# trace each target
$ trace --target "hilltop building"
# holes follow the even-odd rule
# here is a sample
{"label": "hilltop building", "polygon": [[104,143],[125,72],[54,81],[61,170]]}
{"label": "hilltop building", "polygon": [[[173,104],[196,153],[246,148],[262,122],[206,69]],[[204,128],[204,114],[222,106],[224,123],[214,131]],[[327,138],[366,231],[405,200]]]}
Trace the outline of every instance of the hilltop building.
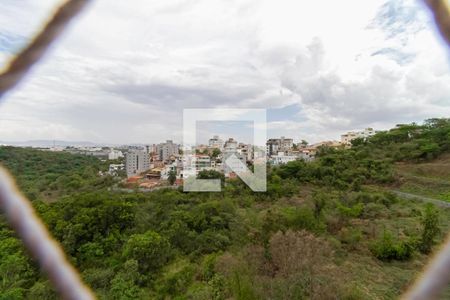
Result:
{"label": "hilltop building", "polygon": [[351,141],[358,138],[362,138],[365,139],[376,134],[376,131],[372,128],[367,128],[362,131],[350,131],[342,135],[341,136],[341,143],[344,145],[351,145]]}
{"label": "hilltop building", "polygon": [[291,150],[293,146],[293,139],[282,136],[281,138],[277,139],[269,139],[266,144],[266,152],[268,156],[277,155],[278,152],[287,152]]}

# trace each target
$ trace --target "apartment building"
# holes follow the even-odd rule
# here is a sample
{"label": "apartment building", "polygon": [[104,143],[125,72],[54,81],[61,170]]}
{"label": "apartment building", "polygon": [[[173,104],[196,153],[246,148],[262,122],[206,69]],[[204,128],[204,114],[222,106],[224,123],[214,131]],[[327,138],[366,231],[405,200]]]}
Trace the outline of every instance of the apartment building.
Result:
{"label": "apartment building", "polygon": [[224,147],[223,152],[226,153],[236,153],[237,151],[238,145],[237,141],[232,138],[230,138],[224,143]]}
{"label": "apartment building", "polygon": [[212,137],[214,138],[209,139],[209,143],[208,144],[210,148],[217,148],[221,150],[223,149],[224,143],[224,141],[218,136],[216,135]]}
{"label": "apartment building", "polygon": [[134,151],[127,152],[125,155],[125,167],[128,178],[139,174],[150,169],[150,156],[146,151],[138,150],[132,150]]}
{"label": "apartment building", "polygon": [[376,131],[372,128],[367,128],[362,131],[350,131],[342,135],[341,136],[341,143],[344,145],[351,145],[351,141],[358,138],[362,138],[365,139],[376,134]]}
{"label": "apartment building", "polygon": [[173,156],[177,156],[179,153],[179,145],[174,143],[173,142],[172,140],[168,140],[164,143],[158,144],[157,147],[157,151],[160,160],[165,162],[169,161],[170,157]]}
{"label": "apartment building", "polygon": [[266,144],[266,152],[268,156],[277,155],[278,152],[287,152],[291,150],[293,146],[293,139],[282,136],[281,138],[277,139],[269,139]]}
{"label": "apartment building", "polygon": [[197,171],[199,171],[212,168],[211,167],[211,158],[207,155],[195,155],[194,160],[195,167]]}
{"label": "apartment building", "polygon": [[111,150],[108,155],[108,159],[110,160],[114,160],[124,157],[123,153],[121,151],[112,149]]}
{"label": "apartment building", "polygon": [[239,143],[237,150],[237,151],[240,155],[245,156],[247,161],[253,161],[253,154],[254,150],[252,145],[250,144]]}

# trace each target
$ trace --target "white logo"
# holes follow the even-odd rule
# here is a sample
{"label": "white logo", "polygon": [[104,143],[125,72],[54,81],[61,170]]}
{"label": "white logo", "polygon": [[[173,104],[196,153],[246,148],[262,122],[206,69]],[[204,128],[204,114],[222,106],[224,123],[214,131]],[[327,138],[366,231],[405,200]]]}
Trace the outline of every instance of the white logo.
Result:
{"label": "white logo", "polygon": [[184,180],[183,187],[184,191],[207,192],[221,191],[221,183],[220,179],[200,179],[196,178],[197,170],[196,166],[197,158],[195,154],[196,140],[196,126],[198,121],[248,121],[253,122],[253,140],[252,151],[253,173],[247,166],[233,149],[224,150],[222,163],[224,170],[235,174],[254,191],[259,192],[266,192],[266,109],[184,109],[183,114],[183,168]]}

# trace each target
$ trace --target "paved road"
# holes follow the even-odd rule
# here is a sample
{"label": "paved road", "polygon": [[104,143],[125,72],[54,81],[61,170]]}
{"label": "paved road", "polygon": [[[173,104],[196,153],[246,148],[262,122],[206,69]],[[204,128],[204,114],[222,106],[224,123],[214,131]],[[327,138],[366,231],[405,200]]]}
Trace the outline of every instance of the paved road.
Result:
{"label": "paved road", "polygon": [[399,197],[407,199],[419,200],[420,201],[432,203],[440,207],[450,208],[450,202],[443,201],[418,195],[408,193],[396,190],[392,190],[392,192],[398,195]]}

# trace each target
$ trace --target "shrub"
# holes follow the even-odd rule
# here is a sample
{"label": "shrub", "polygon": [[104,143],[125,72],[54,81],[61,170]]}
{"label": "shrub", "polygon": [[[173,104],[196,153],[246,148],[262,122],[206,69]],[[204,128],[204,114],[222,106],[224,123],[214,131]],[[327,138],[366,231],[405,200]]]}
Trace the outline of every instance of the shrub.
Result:
{"label": "shrub", "polygon": [[350,228],[344,227],[346,228],[342,228],[339,234],[339,240],[344,244],[350,249],[355,249],[357,244],[359,243],[362,238],[362,233],[360,229],[356,228]]}
{"label": "shrub", "polygon": [[363,210],[364,206],[361,202],[350,207],[345,206],[338,202],[336,204],[340,217],[344,220],[347,220],[351,218],[356,218],[360,216]]}
{"label": "shrub", "polygon": [[169,295],[173,296],[185,294],[186,291],[192,281],[195,270],[194,265],[187,264],[179,270],[173,271],[168,274],[163,275],[165,278],[159,282],[156,288],[158,295]]}
{"label": "shrub", "polygon": [[287,208],[282,211],[282,216],[283,214],[285,224],[288,228],[297,229],[297,230],[302,229],[313,231],[321,230],[322,228],[320,221],[316,219],[312,210],[303,206],[302,208]]}
{"label": "shrub", "polygon": [[326,196],[324,192],[316,191],[313,195],[314,212],[314,216],[318,219],[322,216],[322,212],[326,204]]}
{"label": "shrub", "polygon": [[395,242],[393,236],[391,232],[385,230],[380,238],[371,245],[370,249],[375,257],[381,260],[404,260],[409,259],[414,251],[414,243],[411,241],[405,241]]}
{"label": "shrub", "polygon": [[269,247],[275,272],[274,275],[276,279],[275,284],[280,282],[281,286],[276,296],[265,295],[263,296],[269,298],[288,299],[331,299],[336,292],[334,284],[336,279],[334,273],[336,270],[332,262],[334,255],[333,249],[328,242],[311,234],[304,230],[296,232],[289,230],[285,233],[278,232],[271,237]]}
{"label": "shrub", "polygon": [[384,205],[377,203],[369,203],[364,206],[364,208],[361,217],[367,219],[374,219],[384,214],[386,209],[385,209]]}
{"label": "shrub", "polygon": [[211,280],[215,273],[215,265],[217,258],[218,254],[217,253],[213,253],[205,256],[202,263],[202,268],[201,275],[203,280],[206,281]]}
{"label": "shrub", "polygon": [[438,235],[440,231],[439,224],[439,211],[431,204],[427,204],[424,214],[421,221],[423,227],[422,234],[419,246],[420,251],[423,253],[430,253],[431,249],[434,244],[434,238]]}

